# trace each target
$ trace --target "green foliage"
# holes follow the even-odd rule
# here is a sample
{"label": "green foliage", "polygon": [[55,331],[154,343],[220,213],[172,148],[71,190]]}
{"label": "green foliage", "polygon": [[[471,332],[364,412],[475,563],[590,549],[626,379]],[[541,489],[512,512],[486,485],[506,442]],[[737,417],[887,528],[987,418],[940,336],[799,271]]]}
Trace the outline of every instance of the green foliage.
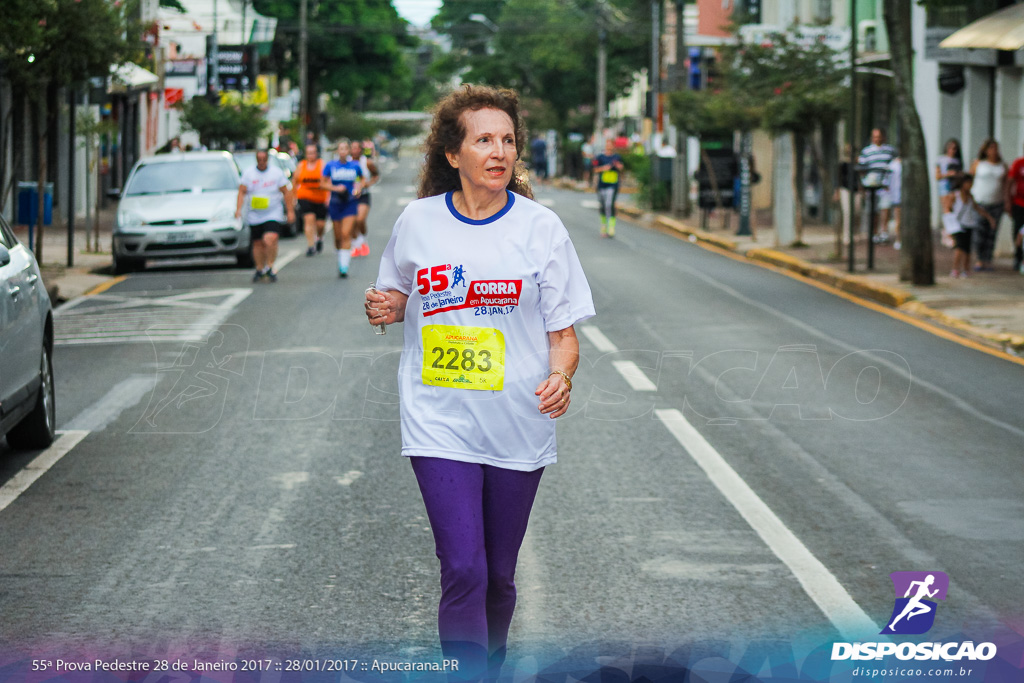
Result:
{"label": "green foliage", "polygon": [[659,184],[654,183],[651,158],[641,151],[632,151],[621,154],[627,175],[631,175],[638,187],[638,203],[642,206],[657,210],[667,208],[669,203],[670,191],[668,184],[663,182]]}
{"label": "green foliage", "polygon": [[669,112],[674,124],[693,134],[718,133],[762,127],[774,133],[812,130],[819,125],[828,125],[839,120],[848,107],[849,89],[846,82],[847,70],[837,59],[837,53],[823,42],[794,40],[786,34],[771,34],[764,42],[723,48],[718,65],[718,73],[711,88],[699,91],[684,91],[672,94],[669,99]]}
{"label": "green foliage", "polygon": [[363,139],[371,137],[379,130],[379,126],[374,122],[332,100],[327,111],[327,120],[325,133],[329,139],[334,140],[341,138],[356,139]]}
{"label": "green foliage", "polygon": [[[36,100],[44,94],[46,86],[63,87],[83,81],[91,77],[108,75],[112,64],[121,63],[137,55],[142,31],[130,19],[133,9],[125,2],[105,0],[4,0],[0,5],[0,60],[5,75],[15,89]],[[125,40],[124,35],[139,37]]]}
{"label": "green foliage", "polygon": [[224,147],[231,143],[239,143],[251,146],[267,132],[267,123],[259,105],[249,104],[240,101],[228,104],[214,104],[202,97],[196,97],[181,106],[183,127],[198,133],[203,143],[212,148]]}
{"label": "green foliage", "polygon": [[[400,18],[389,0],[322,0],[309,3],[308,24],[308,59],[310,88],[313,95],[326,93],[350,106],[366,107],[370,101],[408,98],[413,86],[409,64],[403,57],[403,50],[413,47],[416,41],[406,33],[406,22]],[[278,26],[270,59],[281,74],[297,81],[299,53],[299,0],[253,0],[253,6],[259,13],[278,18]]]}
{"label": "green foliage", "polygon": [[[650,51],[650,7],[648,3],[625,0],[580,0],[569,1],[549,0],[446,0],[433,23],[435,28],[451,35],[454,48],[449,60],[451,73],[463,72],[462,81],[513,87],[525,97],[537,98],[547,103],[555,115],[556,125],[548,125],[563,132],[580,125],[576,113],[584,106],[593,106],[597,99],[596,70],[600,25],[607,28],[607,87],[609,100],[626,91],[636,72],[648,63]],[[483,23],[467,18],[476,13],[482,14],[498,27],[495,33]]]}

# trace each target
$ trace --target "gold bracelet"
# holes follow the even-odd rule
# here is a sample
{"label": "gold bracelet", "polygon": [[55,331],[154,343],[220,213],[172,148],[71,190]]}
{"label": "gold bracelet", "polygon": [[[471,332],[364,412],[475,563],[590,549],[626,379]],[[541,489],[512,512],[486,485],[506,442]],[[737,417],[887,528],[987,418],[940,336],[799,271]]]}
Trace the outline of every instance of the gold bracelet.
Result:
{"label": "gold bracelet", "polygon": [[570,377],[564,371],[558,370],[553,370],[549,373],[549,377],[552,375],[557,374],[561,375],[564,379],[566,383],[568,389],[571,393],[572,387],[572,382]]}

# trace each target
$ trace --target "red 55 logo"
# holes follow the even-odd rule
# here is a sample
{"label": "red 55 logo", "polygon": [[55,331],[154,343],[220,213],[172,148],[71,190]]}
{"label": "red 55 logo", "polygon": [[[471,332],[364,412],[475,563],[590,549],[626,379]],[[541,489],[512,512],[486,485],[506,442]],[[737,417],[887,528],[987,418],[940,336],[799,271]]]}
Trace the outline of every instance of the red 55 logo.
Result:
{"label": "red 55 logo", "polygon": [[451,264],[444,264],[418,270],[416,276],[416,282],[418,286],[418,291],[421,295],[425,295],[431,291],[442,291],[448,289],[449,285],[449,278],[445,271],[451,270]]}

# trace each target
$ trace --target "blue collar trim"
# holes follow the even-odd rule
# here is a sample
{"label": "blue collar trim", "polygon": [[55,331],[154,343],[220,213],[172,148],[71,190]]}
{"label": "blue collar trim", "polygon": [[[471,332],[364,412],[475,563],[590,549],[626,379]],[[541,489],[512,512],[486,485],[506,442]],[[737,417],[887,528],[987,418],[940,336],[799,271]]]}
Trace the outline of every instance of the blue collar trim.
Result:
{"label": "blue collar trim", "polygon": [[454,207],[453,200],[453,191],[449,191],[445,196],[445,202],[450,212],[455,218],[464,223],[472,225],[484,225],[496,221],[505,215],[512,207],[515,201],[514,195],[511,191],[506,189],[507,201],[504,207],[495,214],[489,217],[478,220],[472,219],[463,215]]}

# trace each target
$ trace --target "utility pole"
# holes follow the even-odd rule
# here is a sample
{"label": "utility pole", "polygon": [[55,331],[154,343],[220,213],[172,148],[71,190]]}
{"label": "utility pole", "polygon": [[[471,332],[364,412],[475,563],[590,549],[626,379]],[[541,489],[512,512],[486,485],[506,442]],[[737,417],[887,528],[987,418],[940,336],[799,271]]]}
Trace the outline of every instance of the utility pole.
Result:
{"label": "utility pole", "polygon": [[[691,210],[689,198],[689,184],[688,169],[689,165],[688,150],[688,136],[677,125],[675,142],[676,154],[674,162],[672,186],[672,208],[674,213],[688,216]],[[683,0],[675,0],[676,19],[675,90],[684,90],[689,88],[688,72],[686,68],[687,51],[685,39],[685,4]]]}
{"label": "utility pole", "polygon": [[[660,85],[660,36],[661,32],[660,19],[660,0],[652,0],[651,5],[652,38],[650,76],[650,102],[652,126],[650,141],[649,157],[651,165],[652,188],[656,188],[660,186],[662,180],[660,170],[660,159],[657,154],[660,147],[660,109],[659,105]],[[657,193],[652,191],[651,195],[653,208],[657,209]]]}
{"label": "utility pole", "polygon": [[[848,164],[848,176],[845,180],[849,189],[857,187],[855,164],[857,158],[855,150],[856,140],[857,110],[857,102],[858,98],[856,61],[857,49],[857,21],[856,2],[850,2],[850,57],[850,86],[851,90],[849,120],[847,124],[847,138],[850,151],[850,158]],[[858,225],[855,219],[855,205],[856,193],[855,189],[851,189],[848,195],[848,210],[850,229],[848,251],[848,271],[852,273],[855,269],[855,237]]]}
{"label": "utility pole", "polygon": [[212,72],[208,89],[213,93],[219,97],[220,90],[219,71],[218,21],[217,0],[213,1],[213,29],[210,56],[209,55],[212,66]]}
{"label": "utility pole", "polygon": [[300,93],[299,132],[300,138],[299,142],[300,148],[304,150],[305,146],[309,113],[308,100],[308,0],[300,0],[300,41],[299,50],[300,72]]}
{"label": "utility pole", "polygon": [[597,59],[597,100],[595,116],[594,147],[594,155],[604,153],[605,112],[607,107],[607,31],[603,3],[598,4],[598,31],[599,39]]}

